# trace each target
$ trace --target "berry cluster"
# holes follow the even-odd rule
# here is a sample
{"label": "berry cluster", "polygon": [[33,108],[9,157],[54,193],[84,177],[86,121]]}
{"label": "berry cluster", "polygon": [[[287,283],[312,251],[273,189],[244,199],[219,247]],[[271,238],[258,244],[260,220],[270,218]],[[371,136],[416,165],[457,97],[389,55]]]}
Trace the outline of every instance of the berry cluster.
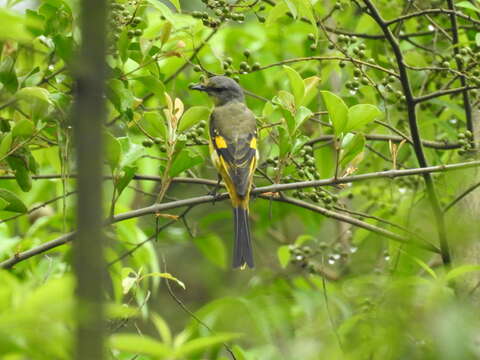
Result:
{"label": "berry cluster", "polygon": [[125,27],[129,28],[127,35],[131,38],[142,35],[143,31],[137,27],[141,24],[142,18],[138,16],[135,16],[135,10],[139,2],[135,0],[133,1],[129,1],[127,5],[122,4],[114,2],[111,3],[111,16],[110,23],[112,34],[113,40],[118,40],[122,31]]}
{"label": "berry cluster", "polygon": [[227,20],[235,21],[240,23],[245,20],[245,15],[242,13],[233,11],[233,7],[225,0],[202,0],[206,7],[211,10],[213,14],[209,14],[209,12],[193,11],[191,15],[195,18],[201,19],[203,24],[209,27],[214,28],[218,27],[221,23]]}
{"label": "berry cluster", "polygon": [[201,120],[199,123],[192,127],[187,131],[186,130],[185,135],[187,139],[190,143],[192,145],[200,145],[204,144],[204,141],[202,141],[202,138],[205,133],[206,127],[207,124],[205,120]]}
{"label": "berry cluster", "polygon": [[350,251],[346,251],[341,244],[336,243],[332,245],[330,245],[325,242],[319,242],[315,249],[313,249],[309,246],[303,245],[290,245],[289,248],[291,256],[290,259],[290,263],[308,271],[310,274],[318,274],[322,273],[321,268],[317,262],[313,258],[318,255],[326,256],[327,262],[330,265],[334,265],[340,262],[345,263],[349,258],[351,254],[357,252],[357,247],[351,246]]}
{"label": "berry cluster", "polygon": [[473,149],[473,135],[471,131],[467,130],[465,132],[461,133],[458,134],[458,142],[462,147],[458,151],[458,155],[463,155],[467,153],[471,150]]}
{"label": "berry cluster", "polygon": [[315,163],[315,159],[313,155],[313,148],[309,145],[305,145],[299,152],[299,156],[303,159],[302,166],[297,165],[297,171],[298,175],[302,178],[307,178],[312,177],[315,179],[319,179],[320,177],[316,169]]}
{"label": "berry cluster", "polygon": [[300,190],[295,191],[292,195],[297,198],[302,199],[309,198],[312,202],[317,203],[322,202],[325,208],[329,210],[333,208],[334,204],[338,202],[338,197],[336,194],[332,194],[320,188],[316,188],[311,192],[304,192]]}

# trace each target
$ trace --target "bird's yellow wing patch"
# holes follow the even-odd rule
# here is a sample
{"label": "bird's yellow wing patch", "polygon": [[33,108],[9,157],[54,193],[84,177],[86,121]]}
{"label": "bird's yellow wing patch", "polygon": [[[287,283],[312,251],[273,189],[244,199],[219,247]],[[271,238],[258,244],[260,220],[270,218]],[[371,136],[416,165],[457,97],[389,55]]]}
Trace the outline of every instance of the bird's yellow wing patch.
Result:
{"label": "bird's yellow wing patch", "polygon": [[252,138],[250,142],[250,148],[255,149],[257,149],[257,140],[255,136],[253,137]]}
{"label": "bird's yellow wing patch", "polygon": [[222,136],[215,136],[214,140],[215,142],[215,144],[218,149],[227,148],[228,146],[225,140]]}

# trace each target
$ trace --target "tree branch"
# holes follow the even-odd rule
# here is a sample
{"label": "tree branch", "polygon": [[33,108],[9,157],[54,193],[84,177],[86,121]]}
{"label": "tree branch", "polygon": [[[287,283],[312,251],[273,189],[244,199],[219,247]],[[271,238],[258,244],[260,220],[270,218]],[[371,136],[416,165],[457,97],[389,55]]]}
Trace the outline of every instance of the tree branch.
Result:
{"label": "tree branch", "polygon": [[[276,184],[252,189],[251,194],[256,195],[304,188],[343,184],[379,178],[388,178],[392,179],[398,177],[416,175],[428,173],[443,172],[480,166],[480,161],[475,161],[448,165],[430,166],[432,167],[398,170],[393,170],[350,176],[342,178],[337,178],[281,184]],[[106,225],[150,214],[156,214],[164,211],[186,206],[190,206],[227,199],[228,195],[226,193],[215,196],[208,195],[160,204],[156,204],[143,208],[127,212],[115,216]],[[9,268],[18,263],[33,256],[37,255],[64,244],[70,241],[74,237],[75,233],[73,232],[65,235],[24,252],[16,254],[11,258],[0,263],[0,268]],[[195,179],[196,183],[209,185],[216,184],[215,181],[204,179]],[[260,195],[270,200],[279,200],[275,197]]]}
{"label": "tree branch", "polygon": [[[369,10],[368,13],[379,26],[382,30],[394,53],[399,71],[400,76],[400,80],[406,100],[409,125],[415,152],[420,167],[427,167],[428,165],[423,150],[416,115],[416,102],[410,86],[410,83],[402,52],[396,38],[389,28],[387,23],[382,17],[377,9],[371,0],[363,0]],[[442,259],[445,265],[450,264],[450,252],[447,240],[444,220],[443,215],[430,173],[423,174],[430,203],[435,216],[436,225],[438,233],[441,250]]]}

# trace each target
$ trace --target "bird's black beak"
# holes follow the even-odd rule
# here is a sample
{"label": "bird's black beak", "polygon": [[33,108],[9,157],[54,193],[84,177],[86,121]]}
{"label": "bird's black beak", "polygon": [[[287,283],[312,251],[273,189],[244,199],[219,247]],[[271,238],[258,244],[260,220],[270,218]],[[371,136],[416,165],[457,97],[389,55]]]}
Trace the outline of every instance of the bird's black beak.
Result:
{"label": "bird's black beak", "polygon": [[193,84],[189,86],[189,89],[194,90],[202,91],[206,91],[207,89],[207,87],[205,85],[201,84]]}

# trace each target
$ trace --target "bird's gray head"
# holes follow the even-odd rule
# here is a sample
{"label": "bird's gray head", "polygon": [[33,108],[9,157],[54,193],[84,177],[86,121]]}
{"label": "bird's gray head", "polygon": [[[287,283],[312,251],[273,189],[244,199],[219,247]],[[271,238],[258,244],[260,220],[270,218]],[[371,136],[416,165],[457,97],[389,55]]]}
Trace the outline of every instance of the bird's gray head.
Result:
{"label": "bird's gray head", "polygon": [[209,78],[205,84],[195,84],[189,87],[190,89],[202,91],[205,91],[208,95],[212,97],[216,105],[223,105],[230,102],[244,102],[244,94],[242,88],[232,79],[228,77],[224,76],[214,76]]}

